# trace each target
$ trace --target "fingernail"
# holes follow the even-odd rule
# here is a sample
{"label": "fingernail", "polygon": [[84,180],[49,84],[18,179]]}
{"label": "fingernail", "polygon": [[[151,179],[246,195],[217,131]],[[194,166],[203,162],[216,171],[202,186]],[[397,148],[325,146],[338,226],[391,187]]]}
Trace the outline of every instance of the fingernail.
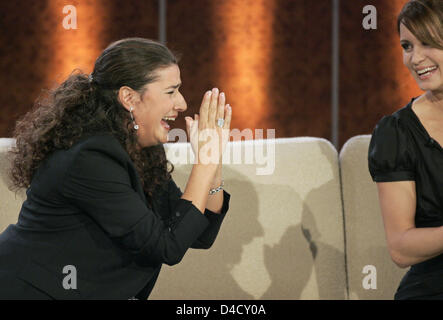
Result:
{"label": "fingernail", "polygon": [[213,88],[213,92],[216,94],[217,94],[219,90],[217,89],[219,88]]}
{"label": "fingernail", "polygon": [[224,97],[225,93],[224,95],[224,92],[221,92],[220,95],[222,97]]}
{"label": "fingernail", "polygon": [[212,93],[212,91],[207,91],[206,94],[208,96],[210,96]]}
{"label": "fingernail", "polygon": [[226,106],[228,110],[228,111],[232,111],[232,109],[230,105],[228,103]]}

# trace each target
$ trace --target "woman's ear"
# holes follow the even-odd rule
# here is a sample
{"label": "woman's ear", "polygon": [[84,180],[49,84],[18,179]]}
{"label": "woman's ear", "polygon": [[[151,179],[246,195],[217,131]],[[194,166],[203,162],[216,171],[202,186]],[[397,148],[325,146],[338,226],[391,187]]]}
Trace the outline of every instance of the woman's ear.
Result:
{"label": "woman's ear", "polygon": [[134,90],[131,88],[127,86],[121,86],[119,90],[117,98],[124,108],[129,111],[131,107],[133,107],[139,103],[140,99],[139,94]]}

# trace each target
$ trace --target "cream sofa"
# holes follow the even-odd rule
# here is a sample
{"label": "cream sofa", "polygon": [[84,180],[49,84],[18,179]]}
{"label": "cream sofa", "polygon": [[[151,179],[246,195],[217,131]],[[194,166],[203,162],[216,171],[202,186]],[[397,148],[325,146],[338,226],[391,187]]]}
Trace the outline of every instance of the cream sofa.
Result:
{"label": "cream sofa", "polygon": [[[172,267],[164,266],[150,299],[375,299],[392,299],[397,285],[405,270],[397,268],[391,260],[386,248],[384,231],[378,204],[376,188],[368,173],[366,157],[370,136],[356,136],[347,142],[339,155],[332,144],[324,139],[307,137],[236,142],[230,142],[225,158],[224,175],[226,190],[232,195],[230,208],[217,240],[210,250],[189,250],[181,263]],[[5,158],[6,151],[12,143],[13,139],[0,139],[0,233],[9,223],[15,223],[24,195],[23,191],[16,197],[7,189],[5,173],[8,163]],[[165,145],[168,157],[175,165],[174,178],[183,189],[194,159],[188,144]]]}

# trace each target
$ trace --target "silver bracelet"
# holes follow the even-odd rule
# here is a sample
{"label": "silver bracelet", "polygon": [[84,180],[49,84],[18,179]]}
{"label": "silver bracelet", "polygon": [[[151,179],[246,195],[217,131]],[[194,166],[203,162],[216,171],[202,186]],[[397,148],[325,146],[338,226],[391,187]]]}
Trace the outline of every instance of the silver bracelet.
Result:
{"label": "silver bracelet", "polygon": [[212,189],[210,189],[209,194],[210,195],[212,195],[222,190],[223,190],[224,182],[222,179],[220,186],[216,188]]}

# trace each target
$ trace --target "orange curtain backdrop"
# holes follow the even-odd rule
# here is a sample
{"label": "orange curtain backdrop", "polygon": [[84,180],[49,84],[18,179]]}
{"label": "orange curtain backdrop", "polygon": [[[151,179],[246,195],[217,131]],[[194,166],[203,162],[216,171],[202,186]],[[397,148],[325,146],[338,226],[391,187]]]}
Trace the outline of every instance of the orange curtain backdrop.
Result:
{"label": "orange curtain backdrop", "polygon": [[[234,110],[233,128],[244,129],[276,128],[276,137],[315,136],[330,139],[331,41],[331,1],[293,0],[227,0],[219,1],[197,0],[176,1],[167,0],[167,45],[183,54],[181,66],[184,95],[188,102],[187,116],[197,113],[204,91],[216,86],[225,91]],[[43,88],[48,88],[65,79],[74,68],[80,68],[86,73],[91,72],[96,56],[112,41],[131,36],[138,36],[156,39],[158,32],[158,1],[80,0],[44,0],[38,1],[16,0],[12,1],[0,1],[0,10],[2,14],[0,40],[0,82],[2,86],[0,97],[0,137],[11,136],[15,121],[30,109]],[[362,26],[363,14],[361,9],[369,3],[365,0],[340,0],[340,146],[353,135],[370,133],[380,118],[400,108],[413,97],[422,93],[402,62],[402,53],[395,25],[397,15],[407,0],[374,0],[370,3],[377,8],[378,30],[364,30]],[[77,29],[68,30],[63,27],[63,21],[69,13],[62,13],[65,5],[75,6],[77,15]],[[175,123],[184,130],[185,126],[182,118]]]}
{"label": "orange curtain backdrop", "polygon": [[228,94],[228,99],[232,105],[235,116],[230,127],[240,129],[263,129],[273,126],[266,122],[272,109],[272,95],[269,90],[272,70],[273,29],[275,0],[225,0],[217,1],[212,9],[214,28],[219,31],[218,37],[219,41],[215,56],[217,75],[216,83]]}
{"label": "orange curtain backdrop", "polygon": [[397,17],[407,0],[374,0],[370,3],[377,9],[377,30],[365,30],[362,26],[362,21],[365,16],[361,10],[369,3],[364,0],[358,0],[352,1],[342,0],[340,7],[340,101],[340,146],[353,136],[360,134],[370,134],[379,120],[385,115],[390,114],[404,106],[412,97],[422,94],[415,81],[403,64],[402,50],[396,25]]}
{"label": "orange curtain backdrop", "polygon": [[[61,82],[75,69],[77,68],[86,73],[92,72],[95,60],[102,50],[104,45],[101,40],[105,27],[104,23],[106,12],[105,2],[98,0],[83,0],[79,1],[65,0],[52,0],[48,2],[49,4],[50,19],[52,26],[52,33],[48,35],[51,39],[51,46],[52,56],[47,71],[47,80]],[[71,28],[74,24],[74,19],[76,19],[76,29]]]}

